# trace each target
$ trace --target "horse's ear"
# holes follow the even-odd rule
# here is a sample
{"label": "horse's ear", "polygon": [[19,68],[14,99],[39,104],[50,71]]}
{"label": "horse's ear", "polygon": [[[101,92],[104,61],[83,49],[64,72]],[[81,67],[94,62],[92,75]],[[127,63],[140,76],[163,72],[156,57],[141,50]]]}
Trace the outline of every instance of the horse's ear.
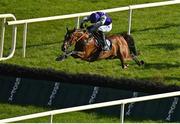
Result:
{"label": "horse's ear", "polygon": [[68,33],[69,31],[68,27],[67,26],[66,29]]}
{"label": "horse's ear", "polygon": [[75,31],[77,29],[74,27],[73,31]]}

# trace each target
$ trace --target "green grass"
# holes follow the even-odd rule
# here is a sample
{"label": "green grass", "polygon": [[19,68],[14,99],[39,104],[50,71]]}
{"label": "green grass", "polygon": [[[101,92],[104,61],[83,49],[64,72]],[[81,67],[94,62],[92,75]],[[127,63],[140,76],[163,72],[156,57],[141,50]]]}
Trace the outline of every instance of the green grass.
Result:
{"label": "green grass", "polygon": [[[90,112],[85,111],[87,112],[76,112],[63,114],[55,115],[53,118],[53,122],[56,123],[118,123],[120,122],[120,118],[118,117],[103,115],[92,112],[88,111]],[[50,110],[50,108],[46,108],[31,106],[23,106],[1,103],[0,106],[0,110],[1,114],[0,115],[0,119],[2,119],[14,117],[30,114],[37,113]],[[46,123],[50,122],[50,116],[45,116],[47,117],[44,117],[32,119],[20,121],[20,122],[27,123]],[[151,120],[143,119],[125,118],[125,122],[129,123],[136,122],[148,123],[157,122],[164,122],[161,120]]]}
{"label": "green grass", "polygon": [[[28,28],[27,45],[26,58],[22,58],[22,36],[23,26],[18,26],[17,48],[14,57],[11,59],[0,63],[8,63],[31,67],[44,68],[50,68],[56,70],[64,71],[70,73],[82,73],[95,74],[117,78],[125,77],[130,78],[143,79],[161,82],[168,84],[173,84],[180,85],[180,18],[180,5],[171,5],[173,6],[168,6],[153,8],[142,9],[133,11],[132,35],[135,39],[137,48],[141,51],[140,59],[143,59],[146,63],[144,67],[139,67],[133,62],[129,62],[130,66],[127,70],[121,69],[119,60],[104,60],[91,63],[70,57],[66,60],[62,62],[56,62],[55,59],[58,55],[63,53],[60,50],[67,26],[72,29],[75,25],[75,19],[70,19],[37,23],[29,24]],[[80,12],[85,12],[93,10],[105,9],[136,4],[161,1],[165,0],[85,0],[53,0],[53,2],[50,0],[0,0],[0,13],[14,13],[18,20],[23,19],[43,17],[58,15],[70,14]],[[91,123],[96,122],[108,122],[119,123],[119,117],[111,117],[103,115],[99,115],[95,113],[76,112],[74,113],[56,115],[54,118],[54,122],[87,122]],[[4,104],[0,104],[0,118],[6,118],[50,110],[50,108],[46,108],[30,106],[23,106]],[[122,12],[110,13],[110,15],[113,19],[113,29],[111,34],[127,31],[128,23],[127,24],[128,16],[128,11]],[[8,55],[11,42],[11,27],[6,27],[5,44],[4,56]],[[125,122],[164,122],[160,120],[157,121],[127,118]],[[48,117],[24,121],[22,122],[49,122],[49,117]]]}
{"label": "green grass", "polygon": [[[26,58],[22,58],[22,34],[23,26],[18,26],[17,48],[14,57],[9,60],[0,63],[10,63],[23,66],[43,68],[50,68],[56,70],[64,71],[70,73],[82,73],[95,74],[117,78],[125,77],[130,78],[143,79],[161,82],[168,84],[173,84],[180,85],[180,39],[180,5],[173,5],[171,6],[167,6],[154,8],[150,8],[138,10],[134,10],[133,13],[132,35],[135,39],[137,48],[142,52],[139,58],[144,60],[146,64],[144,67],[139,67],[133,62],[129,62],[130,66],[127,70],[123,70],[120,65],[120,61],[118,59],[114,60],[104,60],[91,63],[70,57],[66,60],[62,62],[56,62],[55,59],[61,53],[60,48],[62,44],[64,35],[66,30],[66,26],[73,28],[75,24],[75,19],[70,19],[47,22],[28,24],[27,49],[26,54]],[[23,0],[19,1],[11,0],[0,1],[0,13],[14,13],[18,20],[32,18],[67,14],[79,12],[84,12],[93,10],[104,9],[122,6],[126,6],[130,4],[135,4],[151,2],[162,1],[164,0],[89,0],[85,1],[81,0],[60,0],[54,0],[53,2],[49,0],[39,0],[35,1],[31,0]],[[128,23],[127,24],[128,15],[128,11],[122,12],[110,13],[110,15],[113,19],[113,29],[111,34],[127,31]],[[11,41],[10,27],[7,27],[5,43],[5,50],[4,55],[8,55]]]}

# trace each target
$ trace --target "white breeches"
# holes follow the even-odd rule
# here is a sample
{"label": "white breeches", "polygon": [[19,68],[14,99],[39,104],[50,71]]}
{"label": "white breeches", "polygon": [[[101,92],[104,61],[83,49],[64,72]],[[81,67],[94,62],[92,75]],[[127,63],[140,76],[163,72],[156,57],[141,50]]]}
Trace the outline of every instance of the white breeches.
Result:
{"label": "white breeches", "polygon": [[104,25],[99,27],[98,30],[103,32],[107,32],[111,31],[112,27],[112,23],[109,25]]}

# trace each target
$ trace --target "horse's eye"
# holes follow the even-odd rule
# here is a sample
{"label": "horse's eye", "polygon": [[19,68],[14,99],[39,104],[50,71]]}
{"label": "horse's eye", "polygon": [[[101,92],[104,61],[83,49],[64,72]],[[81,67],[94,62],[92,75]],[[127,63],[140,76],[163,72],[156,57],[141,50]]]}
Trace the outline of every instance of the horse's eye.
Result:
{"label": "horse's eye", "polygon": [[69,35],[67,33],[65,36],[65,39],[68,39]]}

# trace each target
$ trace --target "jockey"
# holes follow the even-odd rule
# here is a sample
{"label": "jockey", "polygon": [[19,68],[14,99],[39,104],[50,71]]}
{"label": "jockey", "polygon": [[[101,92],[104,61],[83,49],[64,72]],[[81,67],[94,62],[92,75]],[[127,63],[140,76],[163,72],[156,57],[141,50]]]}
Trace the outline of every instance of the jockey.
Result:
{"label": "jockey", "polygon": [[94,13],[93,13],[89,16],[85,17],[81,20],[80,27],[81,28],[83,28],[83,24],[86,22],[90,21],[93,25],[87,28],[89,32],[93,34],[93,32],[94,34],[97,30],[99,35],[98,40],[99,38],[101,39],[97,41],[100,42],[103,51],[107,51],[110,50],[109,46],[108,46],[105,38],[105,34],[103,33],[111,31],[112,27],[112,20],[106,13],[102,12],[96,12]]}

